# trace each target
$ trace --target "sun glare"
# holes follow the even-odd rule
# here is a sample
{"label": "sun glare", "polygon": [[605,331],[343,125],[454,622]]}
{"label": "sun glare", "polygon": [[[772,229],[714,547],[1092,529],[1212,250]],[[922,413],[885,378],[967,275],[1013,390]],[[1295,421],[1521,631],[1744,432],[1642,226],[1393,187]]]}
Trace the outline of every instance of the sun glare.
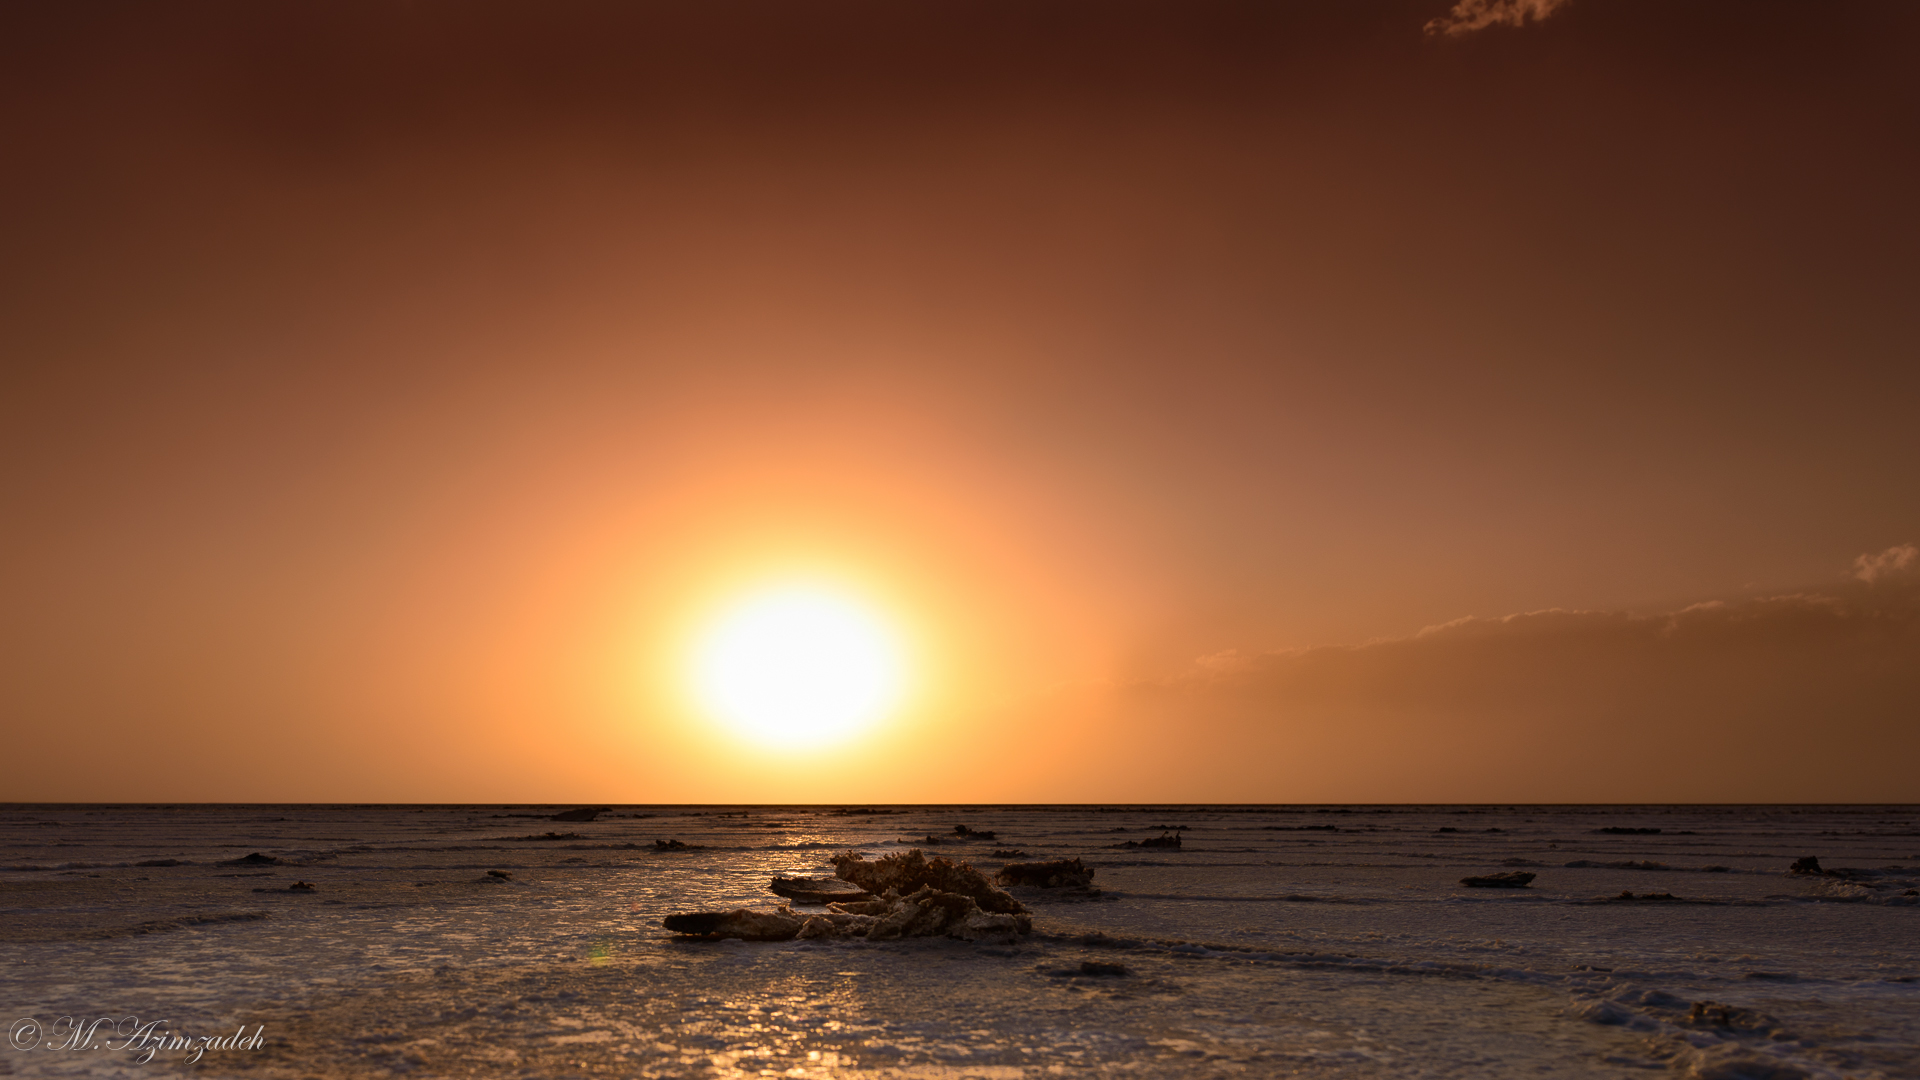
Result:
{"label": "sun glare", "polygon": [[698,642],[694,656],[693,688],[701,706],[755,744],[785,747],[817,746],[843,740],[883,718],[898,702],[904,687],[904,660],[895,632],[868,608],[835,591],[811,586],[788,586],[754,593],[721,612]]}

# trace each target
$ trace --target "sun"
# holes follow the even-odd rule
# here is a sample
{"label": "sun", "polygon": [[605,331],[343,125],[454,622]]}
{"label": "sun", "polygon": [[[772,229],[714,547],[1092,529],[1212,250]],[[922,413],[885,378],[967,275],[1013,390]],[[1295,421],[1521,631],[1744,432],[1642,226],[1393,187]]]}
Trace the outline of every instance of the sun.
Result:
{"label": "sun", "polygon": [[906,679],[906,666],[898,634],[868,606],[834,589],[811,585],[782,585],[755,591],[720,611],[697,641],[693,657],[693,691],[703,708],[753,743],[776,747],[813,747],[839,742],[881,720],[899,703]]}

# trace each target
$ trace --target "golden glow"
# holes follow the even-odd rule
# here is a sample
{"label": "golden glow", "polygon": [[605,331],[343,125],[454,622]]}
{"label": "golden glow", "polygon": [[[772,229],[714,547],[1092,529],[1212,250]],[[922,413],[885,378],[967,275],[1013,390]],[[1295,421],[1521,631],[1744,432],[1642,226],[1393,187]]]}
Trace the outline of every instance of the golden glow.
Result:
{"label": "golden glow", "polygon": [[756,591],[724,610],[699,639],[694,653],[693,688],[700,705],[752,743],[777,747],[812,747],[844,740],[882,719],[898,704],[905,686],[905,662],[898,635],[868,607],[840,592],[815,585],[787,585]]}

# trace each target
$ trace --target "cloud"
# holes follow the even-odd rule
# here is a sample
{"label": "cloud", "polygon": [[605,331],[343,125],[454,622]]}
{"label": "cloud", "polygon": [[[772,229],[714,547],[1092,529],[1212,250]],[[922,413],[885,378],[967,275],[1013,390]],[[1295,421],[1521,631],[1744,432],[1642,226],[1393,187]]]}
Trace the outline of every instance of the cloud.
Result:
{"label": "cloud", "polygon": [[1425,24],[1425,33],[1455,36],[1470,33],[1493,25],[1522,26],[1530,19],[1540,22],[1571,0],[1459,0],[1448,13]]}
{"label": "cloud", "polygon": [[1813,658],[1859,657],[1888,647],[1920,646],[1920,591],[1911,587],[1883,596],[1856,587],[1828,592],[1805,592],[1737,602],[1710,601],[1659,614],[1553,609],[1489,618],[1471,617],[1427,628],[1412,636],[1349,646],[1326,646],[1264,654],[1229,652],[1199,659],[1191,671],[1168,684],[1258,695],[1271,690],[1298,696],[1432,699],[1428,691],[1453,695],[1478,688],[1550,687],[1610,681],[1616,693],[1628,689],[1613,677],[1629,668],[1659,668],[1682,679],[1728,665],[1754,669],[1755,681],[1765,681],[1763,657],[1780,653],[1802,665]]}
{"label": "cloud", "polygon": [[1099,735],[1117,748],[1153,746],[1151,759],[1129,760],[1124,749],[1092,762],[1147,779],[1187,755],[1205,763],[1221,798],[1292,801],[1914,801],[1920,795],[1920,677],[1920,552],[1905,546],[1862,560],[1863,574],[1821,588],[1763,598],[1708,602],[1656,613],[1558,609],[1455,620],[1403,638],[1269,653],[1230,651],[1203,658],[1175,678],[1134,685]]}
{"label": "cloud", "polygon": [[1770,596],[1711,600],[1654,612],[1554,609],[1452,620],[1402,637],[1274,651],[1227,649],[1201,656],[1173,676],[1078,683],[970,720],[964,734],[943,750],[943,760],[1012,799],[1074,802],[1485,803],[1920,803],[1920,607],[1920,556],[1896,549],[1863,559],[1874,580],[1841,574],[1824,585]]}
{"label": "cloud", "polygon": [[1915,566],[1916,560],[1920,560],[1920,548],[1912,544],[1891,546],[1877,555],[1862,554],[1855,559],[1855,577],[1864,582],[1872,583],[1888,575],[1904,573]]}

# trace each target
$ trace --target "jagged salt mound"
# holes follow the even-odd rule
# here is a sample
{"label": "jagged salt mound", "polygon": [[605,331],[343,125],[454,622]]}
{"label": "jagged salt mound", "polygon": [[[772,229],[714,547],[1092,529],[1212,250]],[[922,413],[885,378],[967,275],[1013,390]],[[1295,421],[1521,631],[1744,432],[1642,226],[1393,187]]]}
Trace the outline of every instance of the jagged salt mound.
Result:
{"label": "jagged salt mound", "polygon": [[662,921],[667,930],[687,936],[765,941],[857,937],[873,940],[942,936],[971,940],[1031,933],[1031,918],[1024,906],[969,865],[941,857],[929,859],[916,849],[870,861],[850,851],[834,857],[837,877],[877,896],[871,900],[829,903],[825,914],[798,914],[785,905],[771,911],[742,908],[724,912],[698,912],[669,915]]}
{"label": "jagged salt mound", "polygon": [[1043,888],[1068,888],[1091,889],[1094,870],[1085,866],[1079,857],[1069,860],[1033,863],[1009,863],[998,872],[994,881],[1002,885],[1033,886]]}
{"label": "jagged salt mound", "polygon": [[852,852],[841,853],[832,859],[838,877],[876,895],[892,892],[904,896],[928,887],[939,891],[968,897],[987,913],[1024,914],[1029,909],[969,865],[938,856],[928,859],[918,848],[872,860]]}
{"label": "jagged salt mound", "polygon": [[663,922],[666,929],[687,936],[765,941],[862,937],[872,941],[941,936],[969,940],[1004,938],[1032,932],[1030,915],[983,912],[970,897],[936,890],[928,885],[907,896],[891,895],[875,900],[846,904],[831,904],[826,914],[797,914],[785,905],[771,912],[742,908],[727,912],[706,912],[669,915]]}

